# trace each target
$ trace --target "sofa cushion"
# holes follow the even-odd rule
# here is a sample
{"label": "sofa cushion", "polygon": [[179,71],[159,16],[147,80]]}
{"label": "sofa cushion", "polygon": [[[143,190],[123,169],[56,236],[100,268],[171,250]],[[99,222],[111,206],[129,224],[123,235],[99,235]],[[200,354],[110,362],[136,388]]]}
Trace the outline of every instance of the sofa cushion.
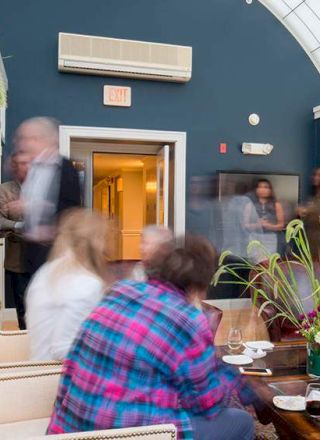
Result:
{"label": "sofa cushion", "polygon": [[26,440],[35,436],[39,436],[44,435],[48,426],[50,418],[42,418],[40,419],[36,419],[18,422],[12,423],[0,424],[0,440]]}

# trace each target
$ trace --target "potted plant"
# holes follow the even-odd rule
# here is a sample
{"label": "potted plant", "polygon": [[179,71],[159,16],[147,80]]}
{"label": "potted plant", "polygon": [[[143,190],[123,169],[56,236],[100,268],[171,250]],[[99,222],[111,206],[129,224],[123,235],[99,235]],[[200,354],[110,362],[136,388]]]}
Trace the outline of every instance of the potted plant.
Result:
{"label": "potted plant", "polygon": [[[223,274],[231,274],[235,283],[243,285],[245,290],[250,289],[253,297],[253,304],[258,306],[260,316],[264,309],[271,306],[275,312],[269,319],[269,324],[275,319],[288,322],[306,339],[308,352],[307,371],[309,375],[320,377],[320,283],[318,279],[302,220],[292,220],[286,228],[286,242],[291,244],[291,253],[282,260],[278,253],[270,254],[259,241],[251,241],[248,246],[248,254],[264,254],[264,261],[255,265],[248,259],[240,257],[230,263],[226,262],[226,258],[230,256],[232,252],[226,251],[221,254],[219,261],[219,266],[213,278],[213,284],[226,282],[220,279]],[[308,293],[303,289],[297,276],[297,269],[303,270],[304,278],[308,284]],[[249,279],[242,278],[243,268],[250,271]]]}

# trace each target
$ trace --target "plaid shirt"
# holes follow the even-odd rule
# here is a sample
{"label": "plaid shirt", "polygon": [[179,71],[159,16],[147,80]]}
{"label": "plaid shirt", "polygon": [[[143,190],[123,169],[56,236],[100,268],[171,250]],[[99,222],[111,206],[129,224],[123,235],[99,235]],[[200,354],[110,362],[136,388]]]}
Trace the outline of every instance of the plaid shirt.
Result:
{"label": "plaid shirt", "polygon": [[168,423],[173,423],[178,427],[179,439],[193,439],[190,418],[195,415],[213,419],[227,403],[233,388],[241,387],[239,377],[234,370],[220,364],[215,355],[211,332],[205,316],[193,306],[186,301],[185,295],[171,285],[152,280],[148,283],[140,283],[132,281],[123,281],[113,286],[111,293],[104,298],[84,323],[64,363],[62,376],[54,409],[48,429],[48,434],[52,434]]}

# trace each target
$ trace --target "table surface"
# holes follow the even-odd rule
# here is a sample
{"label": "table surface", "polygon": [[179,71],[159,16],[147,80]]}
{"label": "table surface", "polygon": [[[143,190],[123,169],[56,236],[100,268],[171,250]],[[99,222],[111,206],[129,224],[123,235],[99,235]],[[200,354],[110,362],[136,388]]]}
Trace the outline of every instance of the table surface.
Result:
{"label": "table surface", "polygon": [[[253,362],[252,367],[270,368],[274,374],[270,377],[252,376],[247,376],[247,379],[259,400],[264,405],[257,412],[258,419],[261,423],[265,424],[273,422],[279,434],[280,438],[284,440],[293,439],[320,440],[320,422],[310,417],[306,411],[302,412],[285,411],[275,407],[272,400],[275,395],[283,394],[292,395],[305,394],[307,384],[311,382],[317,382],[317,380],[310,378],[306,373],[306,345],[302,342],[295,343],[284,343],[276,344],[274,350],[268,353],[266,357]],[[218,353],[221,357],[228,352],[227,347],[218,347]]]}

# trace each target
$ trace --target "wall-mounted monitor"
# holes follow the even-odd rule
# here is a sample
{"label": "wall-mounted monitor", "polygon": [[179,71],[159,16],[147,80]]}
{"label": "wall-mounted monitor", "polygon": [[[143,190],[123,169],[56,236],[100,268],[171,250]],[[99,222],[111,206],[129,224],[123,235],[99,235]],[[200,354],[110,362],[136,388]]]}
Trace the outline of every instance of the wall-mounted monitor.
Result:
{"label": "wall-mounted monitor", "polygon": [[238,194],[245,194],[250,196],[254,194],[254,190],[257,180],[262,179],[268,179],[271,183],[273,187],[276,199],[283,205],[288,220],[294,216],[294,212],[300,200],[300,176],[296,174],[261,172],[228,171],[218,171],[218,182],[219,200],[221,200],[225,197],[229,197]]}

